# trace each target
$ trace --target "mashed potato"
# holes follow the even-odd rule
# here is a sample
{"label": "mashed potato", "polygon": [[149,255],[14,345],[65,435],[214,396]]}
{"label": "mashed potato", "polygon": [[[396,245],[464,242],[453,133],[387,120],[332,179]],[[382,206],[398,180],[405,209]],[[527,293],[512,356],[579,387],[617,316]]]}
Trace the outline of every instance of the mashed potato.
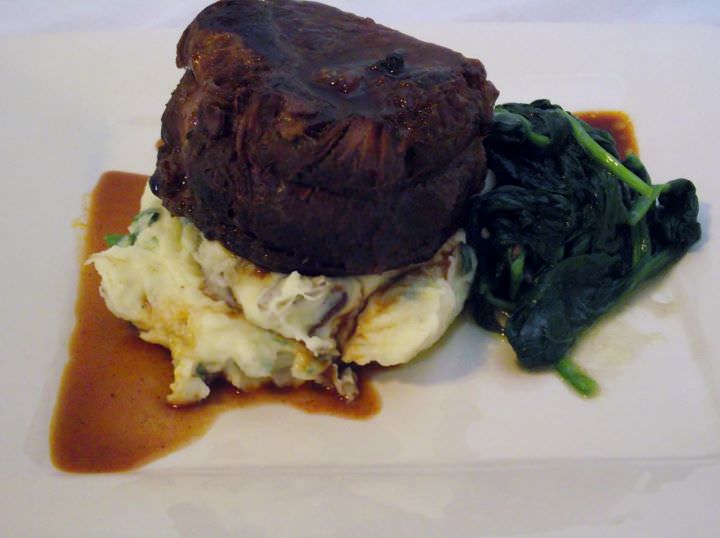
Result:
{"label": "mashed potato", "polygon": [[173,356],[174,378],[167,401],[177,405],[198,401],[209,395],[209,380],[221,375],[240,390],[250,390],[268,382],[285,387],[312,381],[333,387],[349,400],[358,393],[352,369],[340,365],[378,363],[385,366],[405,363],[438,340],[462,309],[477,265],[473,251],[465,243],[464,231],[459,231],[447,241],[430,262],[376,275],[345,277],[308,276],[268,272],[229,252],[219,242],[205,240],[197,228],[185,219],[173,217],[148,188],[142,198],[140,213],[135,217],[127,235],[110,248],[89,258],[102,278],[100,292],[112,313],[138,326],[142,339],[167,347]]}

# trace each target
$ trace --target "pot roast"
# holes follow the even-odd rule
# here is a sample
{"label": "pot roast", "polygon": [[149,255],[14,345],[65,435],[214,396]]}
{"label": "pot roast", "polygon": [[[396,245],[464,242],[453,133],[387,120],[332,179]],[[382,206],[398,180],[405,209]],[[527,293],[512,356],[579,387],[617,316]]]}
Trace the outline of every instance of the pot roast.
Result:
{"label": "pot roast", "polygon": [[487,79],[482,63],[440,46],[426,43],[357,16],[318,3],[287,0],[232,0],[215,3],[200,13],[183,34],[177,48],[177,65],[186,71],[165,109],[162,121],[162,142],[151,186],[172,214],[190,219],[208,239],[219,239],[230,251],[268,270],[329,275],[371,274],[427,260],[460,225],[470,195],[481,189],[486,168],[483,140],[490,124],[497,91]]}

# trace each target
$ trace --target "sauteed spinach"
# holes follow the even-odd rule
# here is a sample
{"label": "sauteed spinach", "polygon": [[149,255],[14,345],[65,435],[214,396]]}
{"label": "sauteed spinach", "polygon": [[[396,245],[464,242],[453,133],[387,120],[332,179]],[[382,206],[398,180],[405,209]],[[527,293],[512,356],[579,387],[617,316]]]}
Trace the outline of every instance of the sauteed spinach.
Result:
{"label": "sauteed spinach", "polygon": [[477,251],[479,264],[470,299],[475,320],[486,329],[504,333],[514,349],[520,365],[528,369],[555,368],[567,382],[584,395],[592,395],[598,386],[572,362],[569,352],[581,333],[626,295],[676,262],[700,237],[698,201],[693,183],[683,178],[654,186],[642,162],[634,154],[621,161],[612,136],[583,122],[545,99],[526,104],[514,103],[497,106],[491,131],[485,142],[489,167],[495,174],[496,187],[472,198],[467,225],[469,242]]}

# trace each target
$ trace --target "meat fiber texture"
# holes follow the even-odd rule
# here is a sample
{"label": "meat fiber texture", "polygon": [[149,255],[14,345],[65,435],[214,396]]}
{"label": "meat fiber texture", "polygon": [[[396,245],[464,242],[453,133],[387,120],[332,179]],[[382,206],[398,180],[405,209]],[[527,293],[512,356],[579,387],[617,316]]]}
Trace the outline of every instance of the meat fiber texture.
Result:
{"label": "meat fiber texture", "polygon": [[208,239],[219,239],[230,251],[268,270],[316,275],[370,274],[428,260],[460,225],[469,197],[481,188],[487,166],[482,140],[489,128],[497,92],[480,61],[413,38],[360,17],[318,3],[283,0],[237,0],[214,3],[199,14],[182,35],[177,48],[177,65],[186,71],[162,115],[162,144],[150,186],[172,213],[190,219]]}

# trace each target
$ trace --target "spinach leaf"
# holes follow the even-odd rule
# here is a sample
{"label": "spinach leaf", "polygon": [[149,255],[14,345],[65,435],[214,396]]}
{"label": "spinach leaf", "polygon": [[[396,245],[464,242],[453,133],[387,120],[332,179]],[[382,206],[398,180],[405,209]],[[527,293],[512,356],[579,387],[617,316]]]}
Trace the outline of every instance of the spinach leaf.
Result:
{"label": "spinach leaf", "polygon": [[662,246],[671,247],[687,248],[700,239],[701,231],[697,218],[699,210],[699,204],[694,184],[686,179],[676,179],[664,185],[658,200],[658,206],[649,216],[649,225],[652,231],[653,240]]}
{"label": "spinach leaf", "polygon": [[552,366],[567,355],[577,338],[599,318],[617,304],[625,294],[634,290],[644,282],[660,273],[682,256],[683,251],[679,249],[666,249],[652,256],[646,257],[629,272],[624,273],[621,258],[603,253],[589,254],[567,258],[540,276],[512,313],[504,329],[509,342],[513,347],[521,364],[528,369]]}
{"label": "spinach leaf", "polygon": [[107,246],[110,247],[118,245],[119,246],[126,246],[130,245],[130,234],[108,234],[104,236],[104,240]]}
{"label": "spinach leaf", "polygon": [[486,145],[489,167],[495,173],[497,188],[472,198],[466,227],[470,244],[477,250],[479,265],[471,291],[471,307],[477,323],[490,330],[504,332],[516,353],[519,363],[529,369],[554,368],[573,386],[587,395],[597,389],[569,358],[572,347],[583,332],[625,296],[676,262],[699,239],[698,202],[694,185],[684,178],[655,186],[637,155],[621,161],[611,134],[588,125],[545,99],[526,104],[514,103],[498,106]]}
{"label": "spinach leaf", "polygon": [[519,362],[527,368],[550,367],[565,356],[581,332],[587,328],[602,314],[615,303],[624,290],[625,280],[618,279],[620,258],[603,253],[594,253],[575,256],[565,259],[539,277],[533,287],[528,290],[509,318],[505,328],[505,334],[516,352]]}
{"label": "spinach leaf", "polygon": [[108,247],[116,246],[123,247],[134,245],[139,234],[157,221],[160,217],[160,211],[155,208],[147,208],[134,216],[130,225],[128,234],[109,234],[105,235],[104,240]]}

